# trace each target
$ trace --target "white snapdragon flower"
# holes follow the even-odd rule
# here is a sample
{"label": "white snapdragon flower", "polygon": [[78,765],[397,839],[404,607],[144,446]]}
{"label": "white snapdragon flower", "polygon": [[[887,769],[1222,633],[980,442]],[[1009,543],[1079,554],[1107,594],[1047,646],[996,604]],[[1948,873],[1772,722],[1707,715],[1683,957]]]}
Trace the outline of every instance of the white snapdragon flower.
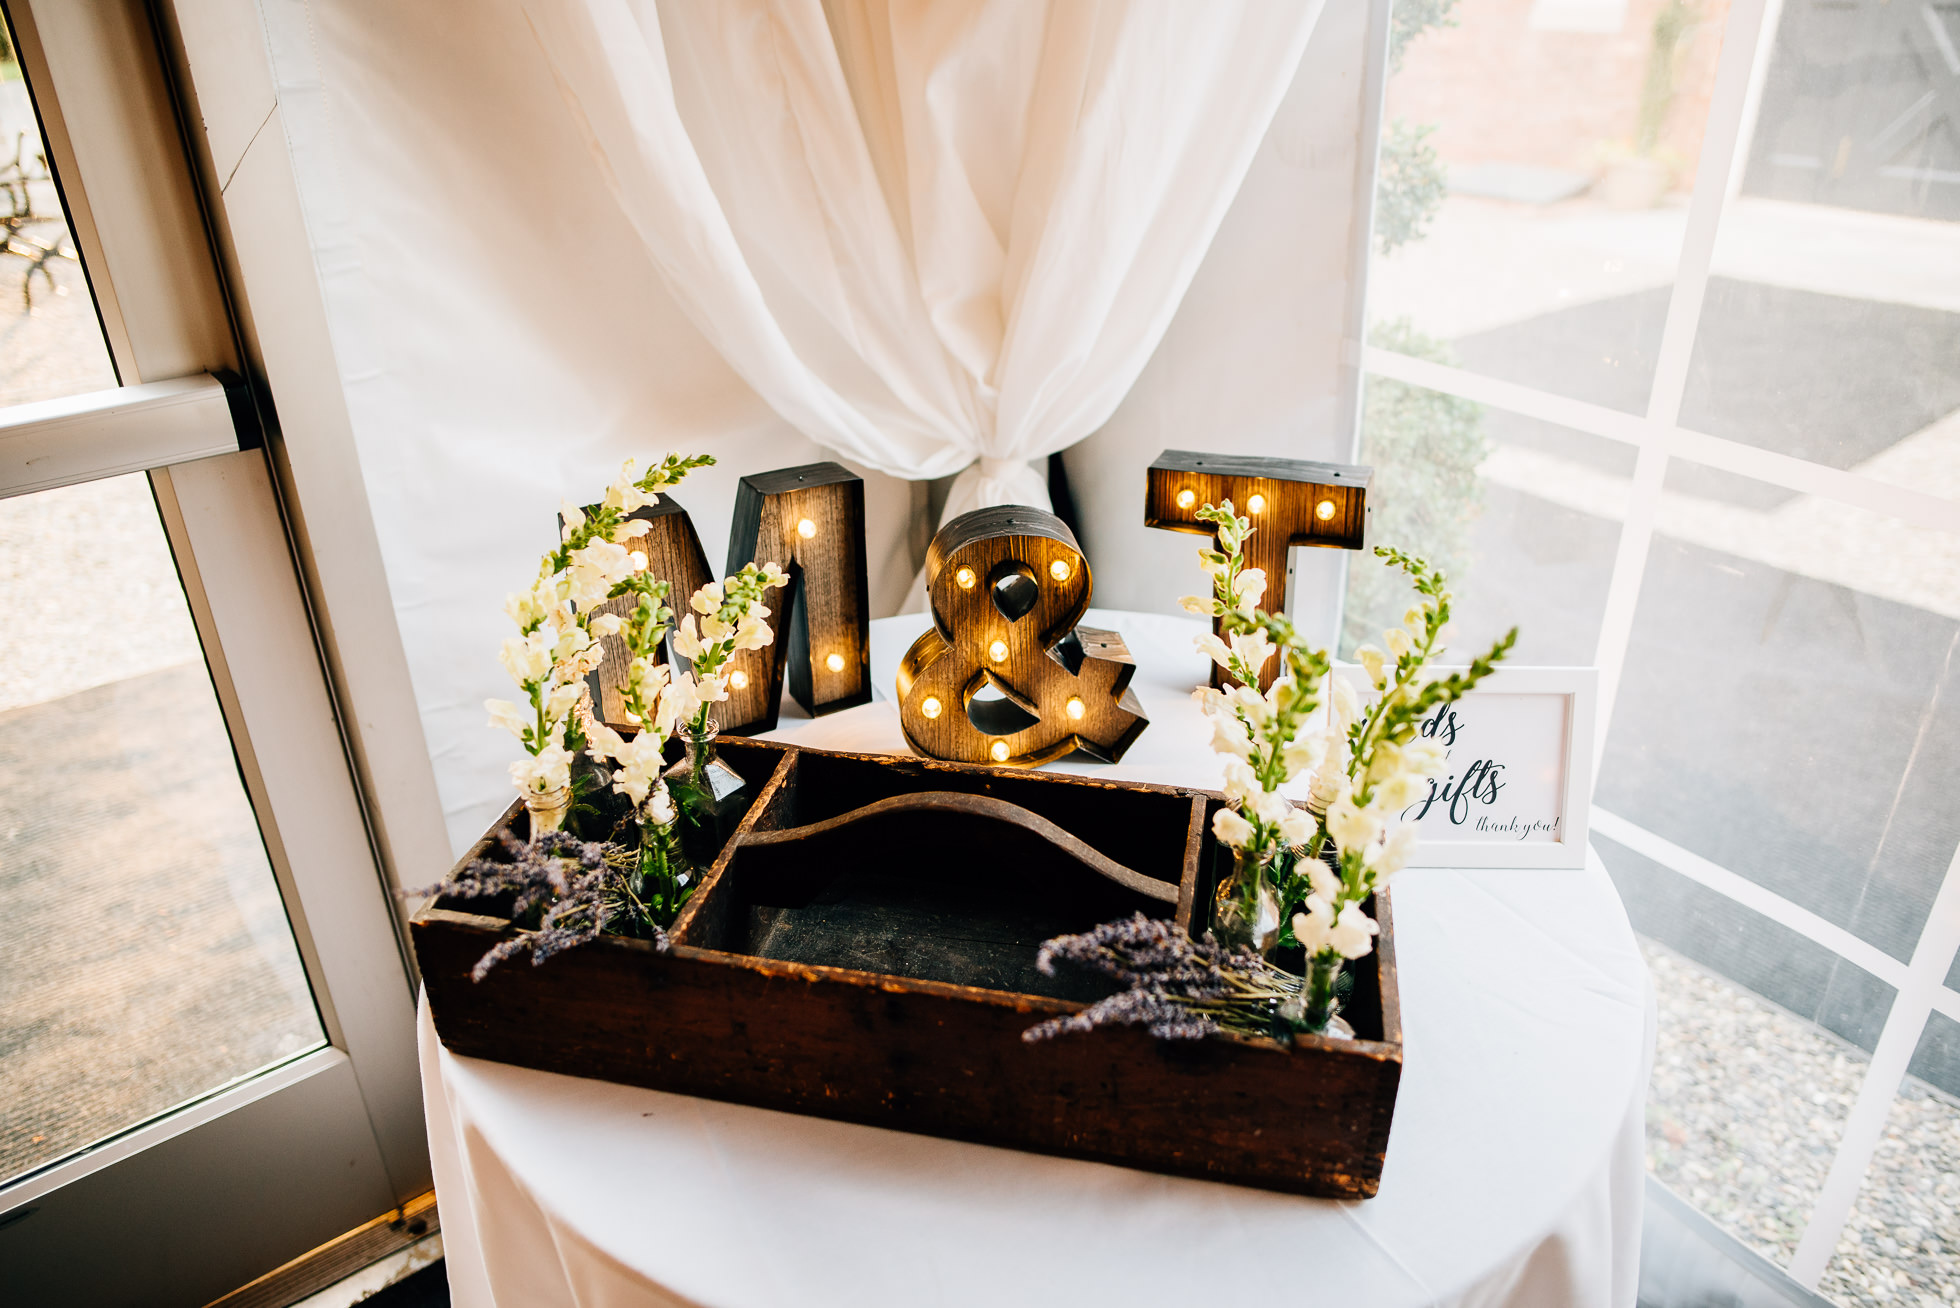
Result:
{"label": "white snapdragon flower", "polygon": [[656,719],[668,723],[668,730],[662,734],[672,734],[672,726],[693,719],[701,704],[692,674],[682,673],[677,675],[662,689],[659,703],[656,709]]}
{"label": "white snapdragon flower", "polygon": [[1259,782],[1251,766],[1245,759],[1237,757],[1226,757],[1223,767],[1223,789],[1228,798],[1236,804],[1243,806],[1249,796],[1260,791]]}
{"label": "white snapdragon flower", "polygon": [[700,677],[696,683],[695,694],[702,703],[716,703],[726,701],[728,697],[726,689],[726,677],[717,674]]}
{"label": "white snapdragon flower", "polygon": [[699,588],[690,599],[690,605],[698,614],[709,615],[716,613],[724,602],[724,590],[721,583],[711,581]]}
{"label": "white snapdragon flower", "polygon": [[705,646],[695,632],[695,616],[689,615],[682,618],[673,629],[673,643],[676,653],[682,657],[691,660],[698,658],[703,653]]}
{"label": "white snapdragon flower", "polygon": [[[1318,821],[1309,810],[1289,806],[1289,811],[1278,824],[1282,841],[1289,847],[1297,848],[1306,845],[1314,836],[1318,828]],[[1325,867],[1317,858],[1307,862]]]}
{"label": "white snapdragon flower", "polygon": [[573,755],[561,745],[555,743],[545,747],[540,753],[512,763],[509,767],[510,775],[519,788],[531,793],[544,794],[570,785],[569,769]]}
{"label": "white snapdragon flower", "polygon": [[549,594],[540,594],[539,588],[535,587],[530,591],[508,593],[504,605],[504,611],[511,621],[521,629],[530,628],[542,621],[551,607]]}
{"label": "white snapdragon flower", "polygon": [[1201,556],[1200,565],[1203,571],[1214,578],[1222,577],[1229,566],[1223,558],[1216,559]]}
{"label": "white snapdragon flower", "polygon": [[764,618],[750,614],[739,619],[734,635],[734,649],[739,650],[761,649],[773,642],[773,632]]}
{"label": "white snapdragon flower", "polygon": [[1300,864],[1305,868],[1312,892],[1330,903],[1338,896],[1342,885],[1342,877],[1321,858],[1303,859]]}
{"label": "white snapdragon flower", "polygon": [[1384,639],[1390,653],[1398,660],[1407,655],[1413,647],[1412,640],[1407,630],[1399,626],[1387,630],[1384,634]]}
{"label": "white snapdragon flower", "polygon": [[1295,912],[1292,922],[1294,935],[1310,958],[1329,948],[1329,936],[1335,926],[1336,916],[1328,899],[1317,890],[1305,899],[1305,912]]}
{"label": "white snapdragon flower", "polygon": [[1266,575],[1262,569],[1252,568],[1241,571],[1231,585],[1238,609],[1249,612],[1257,607],[1264,595],[1266,587]]}
{"label": "white snapdragon flower", "polygon": [[1355,652],[1356,661],[1360,664],[1374,686],[1378,689],[1385,687],[1387,682],[1385,667],[1387,656],[1384,651],[1372,645],[1361,645]]}
{"label": "white snapdragon flower", "polygon": [[1387,811],[1400,811],[1415,802],[1426,793],[1427,779],[1423,774],[1404,770],[1380,784],[1376,791],[1376,801]]}
{"label": "white snapdragon flower", "polygon": [[703,614],[698,621],[704,644],[718,644],[733,635],[735,628],[729,623],[712,614]]}
{"label": "white snapdragon flower", "polygon": [[1329,832],[1341,851],[1363,848],[1380,837],[1383,827],[1381,817],[1372,805],[1362,808],[1355,804],[1351,793],[1344,793],[1328,806],[1326,817]]}
{"label": "white snapdragon flower", "polygon": [[1180,597],[1179,604],[1184,611],[1198,616],[1216,616],[1218,612],[1216,602],[1213,598],[1189,595]]}
{"label": "white snapdragon flower", "polygon": [[668,790],[663,780],[654,786],[647,810],[648,815],[655,824],[662,826],[670,825],[677,818],[677,812]]}
{"label": "white snapdragon flower", "polygon": [[760,570],[765,589],[786,584],[787,576],[778,563],[770,562],[763,565]]}
{"label": "white snapdragon flower", "polygon": [[1345,958],[1352,960],[1364,956],[1373,949],[1373,937],[1378,933],[1379,927],[1362,909],[1358,902],[1351,902],[1343,907],[1326,937],[1327,945],[1336,950]]}
{"label": "white snapdragon flower", "polygon": [[1372,873],[1376,885],[1382,884],[1407,865],[1413,855],[1418,836],[1414,823],[1404,822],[1396,826],[1381,843],[1368,846],[1364,853],[1364,862]]}
{"label": "white snapdragon flower", "polygon": [[1255,674],[1259,674],[1276,650],[1263,628],[1255,628],[1248,632],[1236,632],[1230,638],[1231,651]]}
{"label": "white snapdragon flower", "polygon": [[593,643],[588,632],[574,622],[559,628],[551,650],[553,662],[562,664],[571,661],[586,650]]}
{"label": "white snapdragon flower", "polygon": [[626,747],[624,739],[609,727],[595,719],[587,727],[588,752],[596,759],[619,761]]}
{"label": "white snapdragon flower", "polygon": [[601,637],[616,636],[623,628],[623,620],[618,614],[602,613],[592,617],[587,627],[593,635]]}
{"label": "white snapdragon flower", "polygon": [[[631,519],[620,524],[613,532],[612,540],[622,546],[631,541],[648,534],[652,526],[651,522],[643,519]],[[637,552],[629,557],[639,560],[638,567],[645,568],[644,555]]]}
{"label": "white snapdragon flower", "polygon": [[501,664],[516,683],[527,687],[541,683],[548,677],[553,662],[551,633],[542,629],[525,636],[507,637],[502,645],[499,656]]}
{"label": "white snapdragon flower", "polygon": [[1208,658],[1222,668],[1230,669],[1231,649],[1215,633],[1207,632],[1194,638],[1194,646]]}
{"label": "white snapdragon flower", "polygon": [[485,708],[490,714],[490,725],[503,728],[522,741],[525,734],[534,724],[530,716],[519,706],[509,701],[493,698],[485,701]]}
{"label": "white snapdragon flower", "polygon": [[594,541],[573,552],[569,571],[571,596],[581,610],[589,610],[605,600],[614,586],[634,572],[632,557],[622,545],[607,541]]}
{"label": "white snapdragon flower", "polygon": [[1263,823],[1275,827],[1280,826],[1289,815],[1297,811],[1286,797],[1278,791],[1259,790],[1251,794],[1251,806],[1254,813]]}
{"label": "white snapdragon flower", "polygon": [[1240,759],[1249,759],[1252,747],[1252,742],[1244,726],[1235,716],[1227,712],[1212,714],[1214,733],[1211,748],[1217,753],[1233,755]]}
{"label": "white snapdragon flower", "polygon": [[566,682],[553,687],[546,700],[546,714],[549,721],[556,722],[561,721],[569,715],[579,700],[585,689],[581,682]]}
{"label": "white snapdragon flower", "polygon": [[1221,842],[1233,848],[1241,848],[1249,842],[1253,834],[1251,824],[1235,810],[1228,808],[1221,808],[1213,818],[1213,835]]}
{"label": "white snapdragon flower", "polygon": [[560,515],[562,521],[561,542],[568,543],[585,523],[585,516],[580,508],[561,498]]}
{"label": "white snapdragon flower", "polygon": [[1326,752],[1326,741],[1315,736],[1306,740],[1297,740],[1285,748],[1282,754],[1282,761],[1288,781],[1319,766]]}

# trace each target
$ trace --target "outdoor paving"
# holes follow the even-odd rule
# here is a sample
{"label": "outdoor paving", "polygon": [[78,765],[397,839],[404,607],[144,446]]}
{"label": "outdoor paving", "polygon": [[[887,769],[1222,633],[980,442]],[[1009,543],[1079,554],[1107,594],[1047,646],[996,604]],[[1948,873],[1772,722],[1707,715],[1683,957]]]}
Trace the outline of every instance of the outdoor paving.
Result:
{"label": "outdoor paving", "polygon": [[[1658,995],[1658,1047],[1647,1107],[1648,1167],[1654,1175],[1754,1250],[1786,1268],[1813,1208],[1868,1065],[1867,1054],[1651,940],[1642,941]],[[1853,1213],[1818,1289],[1835,1302],[1849,1306],[1960,1304],[1960,1102],[1910,1077],[1902,1088]]]}

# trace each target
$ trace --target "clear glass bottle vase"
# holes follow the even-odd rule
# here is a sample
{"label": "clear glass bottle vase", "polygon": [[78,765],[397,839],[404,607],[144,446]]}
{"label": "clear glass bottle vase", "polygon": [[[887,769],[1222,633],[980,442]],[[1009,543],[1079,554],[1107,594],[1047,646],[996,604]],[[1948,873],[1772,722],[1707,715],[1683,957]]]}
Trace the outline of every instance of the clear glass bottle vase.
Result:
{"label": "clear glass bottle vase", "polygon": [[663,777],[685,815],[681,822],[683,848],[688,858],[703,867],[711,863],[731,836],[755,797],[743,776],[716,755],[716,745],[719,729],[714,719],[709,718],[703,723],[689,723],[681,732],[686,754]]}
{"label": "clear glass bottle vase", "polygon": [[1269,853],[1250,854],[1244,850],[1235,850],[1233,872],[1217,886],[1212,907],[1212,930],[1221,944],[1236,950],[1247,950],[1264,956],[1271,950],[1280,927],[1279,906]]}
{"label": "clear glass bottle vase", "polygon": [[572,788],[568,785],[544,792],[525,791],[524,803],[529,819],[529,835],[532,840],[545,833],[561,829],[568,814],[572,797]]}

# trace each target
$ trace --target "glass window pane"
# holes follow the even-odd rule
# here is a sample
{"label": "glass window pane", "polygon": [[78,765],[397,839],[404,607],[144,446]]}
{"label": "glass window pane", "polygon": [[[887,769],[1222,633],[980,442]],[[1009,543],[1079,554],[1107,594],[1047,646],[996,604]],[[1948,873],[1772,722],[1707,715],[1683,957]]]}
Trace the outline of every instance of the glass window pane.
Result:
{"label": "glass window pane", "polygon": [[1724,210],[1681,418],[1693,429],[1869,475],[1891,483],[1960,499],[1960,148],[1960,9],[1951,4],[1791,0],[1781,8],[1740,190]]}
{"label": "glass window pane", "polygon": [[1935,1012],[1921,1042],[1914,1065],[1891,1106],[1886,1127],[1838,1245],[1820,1281],[1819,1291],[1840,1303],[1960,1304],[1960,1102],[1921,1079],[1927,1062],[1952,1065],[1960,1053],[1960,1024]]}
{"label": "glass window pane", "polygon": [[[1415,386],[1371,375],[1365,382],[1362,461],[1377,469],[1370,496],[1373,538],[1419,554],[1451,575],[1455,595],[1449,660],[1465,661],[1514,625],[1522,630],[1513,665],[1588,665],[1593,662],[1634,459],[1632,448]],[[1357,644],[1380,641],[1383,628],[1399,623],[1410,599],[1407,585],[1369,556],[1351,559],[1341,656],[1350,659]],[[1404,348],[1447,359],[1441,343],[1400,336]]]}
{"label": "glass window pane", "polygon": [[0,501],[0,718],[0,1050],[0,1181],[107,1137],[254,1071],[324,1043],[324,1036],[146,479],[137,474]]}
{"label": "glass window pane", "polygon": [[1864,1052],[1763,1000],[1725,977],[1650,939],[1642,939],[1658,1002],[1657,1047],[1647,1106],[1648,1171],[1750,1247],[1779,1264],[1788,1264],[1811,1216],[1869,1063]]}
{"label": "glass window pane", "polygon": [[1402,0],[1396,8],[1396,61],[1388,87],[1369,287],[1372,344],[1400,348],[1378,330],[1398,320],[1453,343],[1465,369],[1631,412],[1644,412],[1681,246],[1727,7],[1676,0],[1567,0],[1557,4],[1475,0],[1449,5]]}
{"label": "glass window pane", "polygon": [[1960,758],[1960,537],[1817,497],[1794,495],[1686,465],[1668,474],[1595,799],[1600,807],[1746,878],[1845,928],[1902,961],[1908,960],[1960,836],[1960,807],[1950,803],[1950,782]]}
{"label": "glass window pane", "polygon": [[17,61],[4,14],[0,12],[0,406],[50,399],[116,386],[117,379],[42,142],[33,102]]}

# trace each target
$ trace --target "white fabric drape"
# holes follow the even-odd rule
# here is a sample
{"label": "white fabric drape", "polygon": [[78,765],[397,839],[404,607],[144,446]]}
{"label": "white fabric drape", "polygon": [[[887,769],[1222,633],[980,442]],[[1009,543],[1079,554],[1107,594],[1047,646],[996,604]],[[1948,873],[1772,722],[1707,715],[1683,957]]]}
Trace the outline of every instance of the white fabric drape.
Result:
{"label": "white fabric drape", "polygon": [[1027,463],[1076,442],[1106,421],[1156,347],[1234,195],[1298,64],[1323,0],[915,0],[524,0],[531,26],[624,212],[680,304],[736,371],[787,420],[816,441],[891,475],[925,479],[960,472],[944,514],[1002,503],[1048,504],[1045,482]]}

